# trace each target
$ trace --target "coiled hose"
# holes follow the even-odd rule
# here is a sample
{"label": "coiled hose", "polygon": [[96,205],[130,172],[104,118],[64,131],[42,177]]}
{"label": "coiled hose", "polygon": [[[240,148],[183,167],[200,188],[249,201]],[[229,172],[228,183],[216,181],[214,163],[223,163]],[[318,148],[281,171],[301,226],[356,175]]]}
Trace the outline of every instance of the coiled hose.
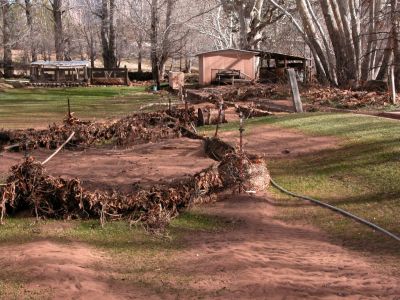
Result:
{"label": "coiled hose", "polygon": [[352,214],[344,210],[339,208],[320,201],[307,196],[297,194],[290,191],[282,187],[278,184],[271,178],[271,184],[276,188],[282,192],[293,197],[309,201],[320,206],[331,210],[344,216],[352,219],[362,224],[370,227],[396,240],[400,242],[400,237],[382,228],[377,225],[362,218]]}

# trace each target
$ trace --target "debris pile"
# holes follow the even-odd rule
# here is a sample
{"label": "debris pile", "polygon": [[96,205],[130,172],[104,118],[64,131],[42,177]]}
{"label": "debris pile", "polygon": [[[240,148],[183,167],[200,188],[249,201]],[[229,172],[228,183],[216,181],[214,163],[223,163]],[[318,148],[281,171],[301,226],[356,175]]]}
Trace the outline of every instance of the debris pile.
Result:
{"label": "debris pile", "polygon": [[370,106],[385,106],[389,105],[390,101],[389,96],[387,92],[376,92],[360,91],[344,90],[336,88],[325,88],[312,88],[307,91],[304,96],[309,100],[307,106],[313,109],[318,109],[322,107],[332,107],[346,109],[357,109]]}
{"label": "debris pile", "polygon": [[204,103],[202,102],[218,103],[222,100],[225,101],[245,101],[256,98],[268,98],[272,99],[281,98],[286,98],[290,96],[288,93],[288,88],[282,85],[274,84],[265,84],[255,83],[255,84],[243,86],[221,86],[209,88],[205,88],[197,90],[187,90],[188,98],[190,101],[190,103]]}
{"label": "debris pile", "polygon": [[150,113],[134,114],[123,118],[113,123],[102,123],[87,121],[82,121],[72,116],[66,118],[62,124],[51,124],[47,130],[38,130],[30,129],[26,130],[4,131],[0,131],[0,146],[15,144],[19,144],[19,150],[30,150],[38,148],[56,149],[65,141],[72,132],[76,133],[74,137],[66,147],[70,149],[83,148],[91,145],[95,143],[100,143],[111,140],[120,145],[137,144],[152,142],[168,138],[180,137],[180,121],[164,112]]}
{"label": "debris pile", "polygon": [[4,186],[0,187],[0,222],[2,224],[5,214],[14,215],[22,211],[30,211],[35,218],[78,219],[98,218],[102,225],[108,220],[127,220],[134,223],[140,222],[147,231],[154,233],[162,232],[168,224],[171,218],[175,217],[183,209],[195,203],[211,201],[217,193],[227,189],[243,188],[247,190],[263,190],[269,185],[269,175],[264,160],[258,157],[252,157],[234,151],[231,146],[218,139],[214,138],[208,142],[208,148],[213,149],[219,149],[221,159],[213,158],[222,161],[217,165],[213,165],[192,176],[166,184],[145,188],[139,186],[134,192],[127,194],[112,192],[88,191],[83,188],[79,179],[66,180],[48,175],[42,164],[31,157],[26,158],[24,162],[11,168],[11,174],[7,179]]}
{"label": "debris pile", "polygon": [[264,159],[257,156],[239,155],[232,153],[225,156],[225,157],[218,166],[218,172],[225,187],[237,187],[246,191],[254,192],[264,190],[269,186],[270,176]]}
{"label": "debris pile", "polygon": [[165,219],[176,216],[181,209],[195,202],[204,201],[213,193],[222,187],[216,167],[211,167],[189,178],[166,185],[155,186],[150,189],[139,189],[132,194],[124,194],[113,192],[85,191],[78,179],[67,180],[62,178],[56,178],[48,175],[40,162],[36,161],[32,157],[28,157],[24,162],[11,168],[11,175],[7,178],[6,183],[0,190],[0,219],[2,223],[5,214],[15,214],[19,212],[28,210],[38,218],[72,219],[99,218],[102,224],[108,219],[124,219],[134,222],[141,222],[149,231],[162,229]]}

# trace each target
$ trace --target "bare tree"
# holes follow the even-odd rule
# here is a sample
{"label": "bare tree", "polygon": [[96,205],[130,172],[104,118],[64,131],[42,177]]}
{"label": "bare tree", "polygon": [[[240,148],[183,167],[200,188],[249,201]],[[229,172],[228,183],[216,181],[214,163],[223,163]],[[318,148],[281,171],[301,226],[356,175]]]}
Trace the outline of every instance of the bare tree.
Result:
{"label": "bare tree", "polygon": [[11,34],[11,24],[12,20],[11,15],[11,3],[7,0],[1,0],[1,7],[3,22],[3,26],[2,30],[3,36],[3,55],[4,71],[4,75],[7,79],[13,76],[13,69],[12,64],[13,62],[12,57]]}
{"label": "bare tree", "polygon": [[101,34],[102,52],[104,67],[107,68],[113,68],[117,67],[116,46],[115,18],[115,0],[102,0],[101,11]]}
{"label": "bare tree", "polygon": [[53,17],[54,27],[54,42],[56,55],[56,59],[59,60],[63,60],[64,58],[64,43],[63,24],[62,20],[63,10],[63,0],[49,0],[51,7],[50,9]]}

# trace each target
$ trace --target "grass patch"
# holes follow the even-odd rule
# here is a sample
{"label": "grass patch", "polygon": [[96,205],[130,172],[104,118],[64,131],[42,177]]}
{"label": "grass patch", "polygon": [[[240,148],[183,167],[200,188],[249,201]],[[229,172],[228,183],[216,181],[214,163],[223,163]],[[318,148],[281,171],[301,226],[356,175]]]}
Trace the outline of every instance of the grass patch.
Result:
{"label": "grass patch", "polygon": [[[394,233],[400,235],[400,153],[400,121],[361,115],[312,113],[258,118],[247,120],[245,135],[250,133],[253,128],[260,125],[268,125],[287,128],[300,131],[309,135],[339,137],[340,143],[339,148],[326,150],[306,155],[276,159],[271,159],[268,163],[272,176],[279,184],[296,193],[307,195],[342,208],[373,222]],[[287,220],[301,222],[307,221],[318,226],[326,231],[349,247],[368,252],[400,256],[398,242],[377,233],[366,227],[337,215],[327,210],[314,206],[308,205],[303,202],[274,191],[281,209],[281,218]],[[221,131],[230,131],[238,129],[238,123],[222,124]],[[208,126],[203,129],[202,133],[208,135],[214,131],[215,126]]]}
{"label": "grass patch", "polygon": [[78,87],[76,88],[35,88],[13,89],[0,93],[0,128],[10,128],[43,127],[52,122],[60,122],[64,117],[67,111],[67,100],[69,97],[71,104],[71,109],[75,112],[77,117],[84,119],[103,119],[111,117],[119,116],[138,111],[141,106],[160,102],[160,96],[146,92],[146,87],[90,87],[88,88]]}

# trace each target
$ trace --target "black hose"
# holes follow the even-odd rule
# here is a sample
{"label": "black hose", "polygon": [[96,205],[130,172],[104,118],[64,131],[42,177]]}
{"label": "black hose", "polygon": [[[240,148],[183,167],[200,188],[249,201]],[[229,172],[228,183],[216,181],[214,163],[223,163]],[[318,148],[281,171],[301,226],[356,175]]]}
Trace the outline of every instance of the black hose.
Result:
{"label": "black hose", "polygon": [[346,217],[350,218],[360,223],[370,227],[384,234],[389,236],[394,239],[400,242],[400,237],[382,228],[377,225],[366,220],[362,218],[352,214],[344,210],[339,208],[320,201],[307,196],[299,195],[289,191],[279,185],[271,178],[271,182],[273,186],[282,192],[291,196],[306,200],[316,204],[322,207],[327,208]]}

